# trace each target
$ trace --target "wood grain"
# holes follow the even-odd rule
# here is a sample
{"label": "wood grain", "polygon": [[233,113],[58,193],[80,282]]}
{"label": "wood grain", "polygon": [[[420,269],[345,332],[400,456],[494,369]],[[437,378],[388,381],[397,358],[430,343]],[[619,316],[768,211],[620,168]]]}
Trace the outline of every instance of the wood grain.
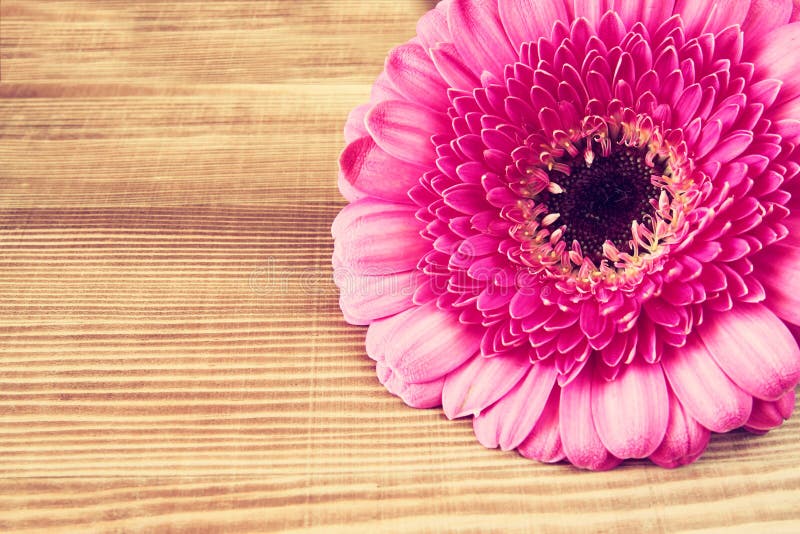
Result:
{"label": "wood grain", "polygon": [[788,532],[800,531],[800,420],[761,438],[741,433],[715,437],[705,457],[693,466],[670,472],[636,461],[610,473],[582,473],[563,465],[541,466],[511,453],[485,450],[474,441],[469,420],[449,422],[436,410],[414,411],[383,391],[363,350],[364,329],[343,323],[330,273],[330,222],[343,204],[335,188],[337,153],[342,148],[341,128],[348,109],[364,100],[389,48],[409,38],[429,2],[400,0],[166,2],[1,0],[0,15],[0,531],[95,532],[438,531],[670,531],[695,529]]}

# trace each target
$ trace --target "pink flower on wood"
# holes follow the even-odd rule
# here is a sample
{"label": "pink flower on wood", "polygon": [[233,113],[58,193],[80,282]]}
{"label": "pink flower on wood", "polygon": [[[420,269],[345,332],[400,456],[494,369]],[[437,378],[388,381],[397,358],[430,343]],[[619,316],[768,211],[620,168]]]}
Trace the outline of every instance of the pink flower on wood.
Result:
{"label": "pink flower on wood", "polygon": [[346,320],[369,326],[365,346],[382,384],[412,407],[441,407],[448,418],[472,416],[477,439],[486,447],[517,451],[541,462],[567,461],[580,468],[607,469],[629,458],[649,458],[659,466],[676,467],[698,459],[713,433],[742,428],[762,434],[790,417],[800,376],[800,352],[794,335],[800,322],[800,46],[800,14],[791,0],[445,0],[419,20],[416,37],[391,51],[368,103],[352,111],[344,129],[348,145],[340,158],[340,191],[350,201],[333,223],[335,275]]}

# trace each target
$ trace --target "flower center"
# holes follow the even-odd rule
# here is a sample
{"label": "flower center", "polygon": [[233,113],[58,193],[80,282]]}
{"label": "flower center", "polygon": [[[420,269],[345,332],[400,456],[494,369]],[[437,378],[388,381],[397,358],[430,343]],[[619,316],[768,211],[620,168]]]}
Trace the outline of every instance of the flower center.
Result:
{"label": "flower center", "polygon": [[581,120],[580,127],[553,131],[551,135],[531,135],[526,146],[515,152],[515,165],[510,169],[511,188],[520,197],[513,209],[506,212],[515,224],[508,232],[521,244],[510,256],[529,269],[530,273],[560,279],[582,291],[593,291],[600,286],[635,287],[643,274],[659,267],[670,247],[681,240],[687,229],[686,215],[701,196],[700,183],[695,181],[681,132],[674,130],[663,131],[653,125],[651,117],[634,115],[632,110],[626,108],[614,112],[610,118],[588,116]]}
{"label": "flower center", "polygon": [[558,194],[544,193],[541,198],[549,213],[559,213],[558,225],[564,225],[563,238],[568,244],[575,240],[580,244],[584,256],[599,266],[603,256],[603,244],[609,240],[620,250],[630,250],[631,225],[634,220],[641,221],[654,211],[650,199],[658,199],[660,188],[652,184],[651,176],[664,174],[665,163],[655,161],[650,166],[646,160],[647,148],[616,145],[608,156],[600,157],[589,163],[581,156],[563,162],[569,166],[569,172],[559,165],[548,173],[550,181],[558,184],[564,192]]}

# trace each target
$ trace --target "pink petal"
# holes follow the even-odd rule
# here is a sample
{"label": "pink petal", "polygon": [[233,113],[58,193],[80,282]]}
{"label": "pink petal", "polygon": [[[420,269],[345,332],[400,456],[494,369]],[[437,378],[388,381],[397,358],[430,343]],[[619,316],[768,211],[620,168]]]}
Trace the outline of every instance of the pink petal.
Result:
{"label": "pink petal", "polygon": [[737,25],[741,25],[744,21],[749,11],[751,0],[716,0],[709,19],[705,24],[703,28],[703,32],[717,33],[730,26]]}
{"label": "pink petal", "polygon": [[703,325],[698,328],[699,334],[708,350],[724,372],[741,388],[755,397],[767,400],[775,400],[800,381],[800,349],[784,323],[762,304],[739,304],[726,313],[709,315]]}
{"label": "pink petal", "polygon": [[[675,0],[641,0],[641,20],[652,33],[656,29],[673,14],[675,7]],[[629,24],[632,21],[626,20]]]}
{"label": "pink petal", "polygon": [[425,50],[418,44],[411,43],[396,47],[389,54],[386,61],[385,70],[390,79],[399,92],[409,100],[436,110],[446,110],[450,103],[447,94],[447,86]]}
{"label": "pink petal", "polygon": [[647,316],[651,318],[654,323],[670,327],[678,326],[680,319],[680,315],[676,307],[659,298],[653,298],[644,303],[644,307]]}
{"label": "pink petal", "polygon": [[365,124],[365,117],[368,111],[371,109],[372,105],[368,103],[360,105],[354,108],[348,115],[344,130],[344,135],[346,143],[350,143],[360,138],[368,135]]}
{"label": "pink petal", "polygon": [[432,48],[441,42],[449,42],[452,40],[447,23],[445,11],[438,9],[432,9],[420,18],[416,26],[417,34],[426,50]]}
{"label": "pink petal", "polygon": [[[506,415],[504,412],[494,409],[496,404],[487,410],[474,417],[473,418],[473,430],[478,441],[486,448],[497,448],[499,444],[499,438],[500,426],[505,419]],[[512,389],[501,401],[506,399],[516,390]]]}
{"label": "pink petal", "polygon": [[702,97],[702,90],[699,84],[695,83],[686,88],[679,98],[674,107],[674,113],[675,125],[680,127],[684,126],[695,117],[695,113],[699,107]]}
{"label": "pink petal", "polygon": [[600,20],[603,13],[603,3],[598,0],[572,0],[573,9],[572,10],[574,18],[584,17],[589,21],[590,25],[595,26]]}
{"label": "pink petal", "polygon": [[784,420],[788,420],[792,415],[795,407],[796,399],[796,393],[794,390],[790,390],[781,398],[774,402]]}
{"label": "pink petal", "polygon": [[482,332],[479,328],[459,323],[457,313],[439,310],[434,301],[404,313],[389,334],[384,349],[386,363],[405,381],[412,383],[429,382],[441,377],[458,367],[465,361],[477,353]]}
{"label": "pink petal", "polygon": [[444,413],[449,419],[453,419],[470,415],[476,415],[485,408],[501,398],[524,377],[531,365],[527,358],[505,357],[501,355],[493,358],[476,357],[467,362],[461,367],[447,376],[442,396]]}
{"label": "pink petal", "polygon": [[630,23],[640,20],[641,4],[646,3],[639,0],[614,0],[612,3],[614,8],[623,22],[624,23]]}
{"label": "pink petal", "polygon": [[785,119],[774,122],[774,132],[782,137],[784,142],[796,144],[800,141],[800,120],[794,119]]}
{"label": "pink petal", "polygon": [[499,288],[495,286],[489,286],[481,292],[476,303],[477,309],[483,312],[497,309],[503,306],[509,302],[513,296],[514,292],[505,288]]}
{"label": "pink petal", "polygon": [[530,315],[543,305],[538,291],[530,288],[520,288],[509,303],[509,312],[511,317],[517,319],[522,319]]}
{"label": "pink petal", "polygon": [[401,203],[412,203],[407,192],[413,187],[419,183],[419,179],[425,171],[423,167],[394,158],[378,147],[371,137],[363,137],[349,144],[341,154],[339,162],[342,175],[353,187],[374,197]]}
{"label": "pink petal", "polygon": [[377,319],[399,313],[413,307],[412,297],[424,276],[421,272],[416,271],[380,276],[363,276],[357,275],[346,269],[335,269],[334,274],[334,281],[340,289],[340,305],[346,320],[351,324],[366,325]]}
{"label": "pink petal", "polygon": [[756,274],[767,290],[765,305],[781,318],[794,324],[800,325],[800,247],[788,246],[783,242],[772,245],[768,250],[768,254],[757,262]]}
{"label": "pink petal", "polygon": [[431,57],[440,74],[450,87],[467,91],[471,91],[475,88],[480,86],[480,81],[465,63],[452,43],[441,43],[430,50]]}
{"label": "pink petal", "polygon": [[561,389],[561,394],[559,410],[559,419],[561,438],[565,454],[571,463],[577,467],[592,470],[599,470],[608,469],[620,461],[611,455],[601,440],[594,425],[592,411],[592,385],[593,379],[590,372],[584,371],[579,374],[569,385]]}
{"label": "pink petal", "polygon": [[380,383],[386,387],[387,391],[396,396],[403,384],[403,382],[397,378],[388,366],[382,361],[376,361],[376,375]]}
{"label": "pink petal", "polygon": [[669,350],[662,359],[662,367],[673,391],[690,416],[710,430],[717,432],[727,432],[744,424],[750,416],[752,405],[752,397],[730,380],[719,367],[697,335],[689,335],[685,347]]}
{"label": "pink petal", "polygon": [[754,55],[754,62],[758,73],[761,77],[778,79],[784,82],[781,94],[784,100],[790,100],[800,95],[800,81],[796,74],[800,68],[800,55],[793,53],[787,53],[787,51],[794,51],[800,48],[800,22],[793,23],[782,26],[756,40],[751,48],[756,51]]}
{"label": "pink petal", "polygon": [[701,31],[709,19],[714,3],[710,1],[684,0],[676,0],[674,12],[681,15],[684,25],[687,40],[698,35]]}
{"label": "pink petal", "polygon": [[403,100],[404,98],[402,94],[395,88],[385,71],[382,71],[374,83],[371,90],[370,102],[373,106],[381,102],[388,100]]}
{"label": "pink petal", "polygon": [[416,383],[407,383],[400,389],[398,394],[403,401],[408,405],[415,408],[433,408],[441,405],[442,394],[445,378],[443,377],[430,382]]}
{"label": "pink petal", "polygon": [[477,213],[490,207],[486,201],[485,192],[479,185],[460,183],[449,188],[443,192],[443,199],[446,204],[456,210],[468,215]]}
{"label": "pink petal", "polygon": [[507,0],[499,2],[499,15],[509,39],[515,50],[519,50],[520,44],[531,41],[536,41],[540,37],[549,38],[555,21],[567,21],[566,7],[559,1],[519,0]]}
{"label": "pink petal", "polygon": [[481,440],[484,445],[491,442],[491,449],[499,444],[502,450],[510,450],[516,448],[531,432],[534,426],[539,419],[555,383],[556,373],[555,368],[551,365],[540,363],[531,367],[525,378],[495,404],[474,419],[473,425],[477,436],[492,436],[485,441]]}
{"label": "pink petal", "polygon": [[706,122],[701,131],[699,139],[697,141],[695,148],[696,155],[698,159],[703,158],[716,146],[719,141],[723,126],[721,120],[717,119]]}
{"label": "pink petal", "polygon": [[754,41],[759,39],[778,27],[788,23],[792,12],[792,0],[751,0],[750,8],[742,25],[742,29],[748,41]]}
{"label": "pink petal", "polygon": [[709,161],[718,161],[721,163],[726,163],[741,155],[753,141],[753,136],[752,132],[746,131],[737,131],[721,139],[705,158]]}
{"label": "pink petal", "polygon": [[366,116],[366,126],[378,146],[393,156],[407,162],[432,166],[436,156],[435,150],[431,138],[435,134],[447,132],[450,128],[449,120],[445,114],[432,111],[409,102],[394,100],[389,100],[377,104]]}
{"label": "pink petal", "polygon": [[610,453],[619,458],[644,458],[652,454],[663,440],[668,420],[668,397],[665,379],[660,364],[649,364],[637,359],[625,369],[613,381],[607,381],[597,376],[593,382],[592,397],[592,413],[598,435]]}
{"label": "pink petal", "polygon": [[349,202],[353,203],[368,197],[367,193],[355,188],[340,172],[337,183],[340,194]]}
{"label": "pink petal", "polygon": [[471,258],[476,258],[497,251],[498,247],[500,241],[495,237],[484,234],[477,234],[467,238],[459,245],[458,250],[459,254]]}
{"label": "pink petal", "polygon": [[781,425],[784,421],[790,417],[795,405],[795,392],[793,389],[788,391],[780,398],[774,401],[766,401],[758,399],[754,399],[753,408],[750,418],[746,424],[746,428],[756,430],[761,432],[768,431]]}
{"label": "pink petal", "polygon": [[760,103],[767,107],[771,107],[775,101],[780,91],[782,84],[781,80],[766,79],[752,84],[746,89],[749,94],[749,100],[752,102]]}
{"label": "pink petal", "polygon": [[441,394],[444,382],[444,377],[438,379],[433,381],[416,384],[407,383],[389,368],[381,358],[376,362],[376,374],[381,384],[385,386],[388,392],[399,397],[408,405],[415,408],[431,408],[441,405]]}
{"label": "pink petal", "polygon": [[479,75],[484,71],[488,71],[502,79],[504,66],[517,60],[517,54],[509,42],[497,13],[497,2],[489,0],[453,0],[448,12],[448,22],[455,47],[474,74]]}
{"label": "pink petal", "polygon": [[385,355],[387,344],[390,338],[390,334],[396,326],[403,323],[405,319],[413,310],[409,310],[394,316],[372,322],[368,328],[365,343],[366,352],[369,357],[377,362],[385,362]]}
{"label": "pink petal", "polygon": [[669,417],[665,435],[661,444],[650,456],[650,460],[663,468],[675,468],[692,463],[705,451],[710,439],[710,431],[695,420],[687,413],[675,395],[669,393]]}
{"label": "pink petal", "polygon": [[339,212],[333,222],[331,228],[331,235],[335,239],[342,235],[354,224],[361,218],[367,216],[378,213],[390,211],[411,212],[412,208],[387,201],[372,199],[366,199],[361,201],[352,203]]}
{"label": "pink petal", "polygon": [[559,414],[560,388],[553,388],[551,393],[539,418],[528,437],[519,445],[518,450],[523,456],[545,463],[553,463],[563,460],[565,456],[561,440],[559,421]]}
{"label": "pink petal", "polygon": [[334,257],[341,267],[351,269],[355,274],[376,275],[407,271],[415,268],[420,258],[430,250],[430,244],[418,234],[422,225],[415,217],[413,208],[397,206],[393,204],[364,199],[345,207],[337,216],[332,227],[335,239],[334,250]]}

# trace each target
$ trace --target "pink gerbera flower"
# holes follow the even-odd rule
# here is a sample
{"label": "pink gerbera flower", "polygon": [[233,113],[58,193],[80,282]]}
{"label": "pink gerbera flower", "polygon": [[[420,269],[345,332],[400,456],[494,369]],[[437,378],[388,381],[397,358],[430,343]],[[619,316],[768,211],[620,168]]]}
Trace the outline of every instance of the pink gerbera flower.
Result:
{"label": "pink gerbera flower", "polygon": [[800,23],[791,0],[445,0],[420,20],[415,38],[391,51],[368,103],[353,110],[344,129],[348,144],[341,157],[340,190],[350,202],[333,222],[335,272],[344,316],[352,324],[368,324],[367,352],[377,363],[378,379],[414,408],[441,406],[448,418],[471,416],[479,442],[549,463],[564,459],[581,468],[607,469],[628,458],[649,458],[660,466],[675,467],[698,459],[711,435],[743,427],[759,434],[779,425],[792,413],[800,368],[800,351],[791,330],[800,324],[800,218],[797,214],[800,164]]}

